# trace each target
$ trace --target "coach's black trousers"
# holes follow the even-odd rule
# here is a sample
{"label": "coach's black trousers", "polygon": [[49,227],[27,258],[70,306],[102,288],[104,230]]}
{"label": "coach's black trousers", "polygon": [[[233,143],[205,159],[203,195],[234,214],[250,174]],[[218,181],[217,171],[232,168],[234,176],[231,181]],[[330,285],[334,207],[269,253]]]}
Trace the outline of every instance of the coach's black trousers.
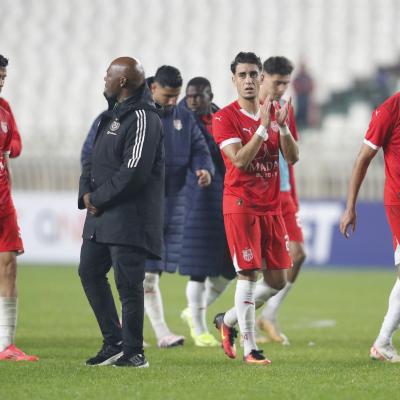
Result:
{"label": "coach's black trousers", "polygon": [[[144,290],[143,285],[146,254],[144,250],[135,247],[104,244],[89,240],[83,240],[80,257],[79,274],[86,295],[95,315],[106,344],[116,344],[122,341],[124,354],[143,353]],[[112,265],[114,269],[114,276],[122,307],[122,329],[121,327],[107,276]]]}

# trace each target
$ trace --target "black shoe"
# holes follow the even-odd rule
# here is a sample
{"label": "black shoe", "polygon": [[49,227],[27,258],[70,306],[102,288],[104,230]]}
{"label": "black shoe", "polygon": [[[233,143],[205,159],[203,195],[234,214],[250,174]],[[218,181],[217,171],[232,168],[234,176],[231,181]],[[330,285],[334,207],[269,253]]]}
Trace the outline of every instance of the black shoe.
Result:
{"label": "black shoe", "polygon": [[119,345],[114,345],[104,344],[100,351],[98,352],[96,356],[87,360],[85,364],[88,366],[101,366],[113,364],[117,360],[121,357],[122,353],[122,345],[118,344]]}
{"label": "black shoe", "polygon": [[140,353],[139,354],[123,355],[114,363],[114,367],[128,367],[145,368],[149,367],[149,364],[144,355],[144,354]]}

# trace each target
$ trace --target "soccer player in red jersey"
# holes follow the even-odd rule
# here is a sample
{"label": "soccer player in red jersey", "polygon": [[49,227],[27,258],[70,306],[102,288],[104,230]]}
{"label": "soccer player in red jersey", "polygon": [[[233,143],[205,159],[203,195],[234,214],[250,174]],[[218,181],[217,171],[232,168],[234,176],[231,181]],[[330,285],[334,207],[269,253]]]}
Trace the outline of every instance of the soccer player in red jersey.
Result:
{"label": "soccer player in red jersey", "polygon": [[[269,98],[260,106],[259,99],[259,92],[262,79],[262,61],[253,53],[240,52],[231,64],[232,77],[239,99],[216,113],[213,118],[213,135],[222,152],[226,168],[224,185],[223,206],[224,221],[229,248],[238,277],[235,296],[235,306],[224,314],[218,314],[214,320],[216,326],[220,331],[225,353],[231,358],[236,358],[236,349],[234,341],[236,333],[234,326],[238,322],[244,344],[244,362],[251,364],[267,364],[271,362],[258,350],[255,340],[255,309],[261,306],[273,295],[285,287],[287,279],[286,272],[292,264],[289,252],[289,242],[280,207],[279,148],[288,162],[293,163],[298,160],[298,148],[286,124],[290,102],[281,107],[277,101],[271,102]],[[263,279],[256,283],[259,270],[263,272]]]}
{"label": "soccer player in red jersey", "polygon": [[[8,164],[8,160],[12,147],[12,140],[17,130],[14,120],[9,112],[0,106],[0,360],[25,361],[35,361],[39,359],[35,356],[31,356],[26,354],[14,345],[15,334],[17,318],[17,300],[16,277],[17,266],[16,259],[16,255],[23,252],[23,245],[20,237],[16,214],[11,195],[11,184]],[[8,60],[0,55],[0,93],[3,88]]]}
{"label": "soccer player in red jersey", "polygon": [[340,223],[340,231],[348,239],[350,235],[348,231],[349,226],[354,233],[356,226],[356,205],[358,193],[371,161],[382,146],[385,162],[385,176],[384,203],[389,224],[393,235],[394,255],[394,262],[397,269],[397,278],[389,298],[388,309],[380,330],[379,334],[370,350],[370,357],[373,359],[392,362],[400,362],[400,356],[392,343],[393,333],[398,329],[400,322],[400,214],[400,92],[390,97],[373,112],[369,127],[364,139],[363,144],[355,162],[350,181],[346,209],[342,216]]}
{"label": "soccer player in red jersey", "polygon": [[[280,151],[279,155],[280,177],[280,190],[282,214],[289,238],[289,244],[290,254],[293,261],[293,265],[292,269],[288,271],[288,280],[286,286],[277,294],[269,299],[260,317],[257,321],[257,325],[262,331],[266,332],[269,338],[273,341],[287,345],[289,342],[287,338],[279,329],[277,323],[277,313],[279,308],[296,280],[306,256],[305,256],[303,233],[299,221],[298,213],[299,209],[299,204],[296,190],[293,166],[286,162]],[[293,65],[286,57],[269,57],[263,64],[263,81],[260,88],[260,100],[262,104],[269,95],[272,100],[279,102],[281,106],[285,106],[285,102],[282,98],[288,87],[293,69]],[[297,142],[298,136],[293,108],[289,106],[288,111],[288,127],[293,137]]]}

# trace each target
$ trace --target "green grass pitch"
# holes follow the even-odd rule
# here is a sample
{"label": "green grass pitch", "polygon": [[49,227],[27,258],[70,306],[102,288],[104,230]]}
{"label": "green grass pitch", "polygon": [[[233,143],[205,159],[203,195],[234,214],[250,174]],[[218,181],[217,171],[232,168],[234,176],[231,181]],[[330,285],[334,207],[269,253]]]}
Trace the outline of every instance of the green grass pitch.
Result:
{"label": "green grass pitch", "polygon": [[[342,271],[305,269],[283,306],[280,315],[281,326],[291,341],[291,346],[285,347],[275,344],[261,346],[274,363],[267,367],[242,365],[240,348],[237,360],[229,360],[220,348],[194,348],[187,328],[178,316],[186,303],[184,292],[186,279],[176,275],[164,275],[161,280],[167,320],[174,331],[186,335],[188,341],[183,348],[159,350],[155,344],[155,338],[146,319],[145,338],[152,346],[145,352],[151,368],[141,370],[106,367],[84,367],[84,360],[98,351],[101,341],[96,323],[82,291],[75,268],[35,267],[22,266],[19,270],[20,305],[17,344],[26,351],[41,356],[38,363],[0,362],[0,400],[38,399],[42,400],[83,399],[231,399],[395,399],[399,397],[400,365],[373,362],[368,359],[369,348],[379,329],[387,304],[387,299],[395,278],[395,272],[387,270]],[[210,331],[214,332],[211,322],[215,313],[226,309],[233,303],[233,286],[209,309],[208,316]]]}

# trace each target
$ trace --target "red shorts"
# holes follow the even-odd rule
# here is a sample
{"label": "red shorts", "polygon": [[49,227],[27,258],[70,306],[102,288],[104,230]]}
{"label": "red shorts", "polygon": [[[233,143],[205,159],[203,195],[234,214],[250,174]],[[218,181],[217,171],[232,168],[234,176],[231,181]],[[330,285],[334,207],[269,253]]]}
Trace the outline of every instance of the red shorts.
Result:
{"label": "red shorts", "polygon": [[20,234],[20,230],[17,223],[17,216],[15,212],[14,212],[4,217],[0,218],[0,252],[16,252],[22,254],[24,251],[22,240]]}
{"label": "red shorts", "polygon": [[289,237],[289,241],[304,243],[304,239],[296,204],[294,202],[290,192],[281,192],[281,203],[282,213],[286,228]]}
{"label": "red shorts", "polygon": [[283,217],[288,235],[289,237],[289,241],[294,242],[298,242],[303,243],[304,239],[299,217],[297,213],[285,213],[287,214],[283,214]]}
{"label": "red shorts", "polygon": [[292,262],[289,251],[289,241],[282,215],[263,215],[241,214],[224,214],[224,220],[227,239],[231,255],[236,271],[256,269],[262,269],[264,259],[267,269],[286,269],[291,268]]}

